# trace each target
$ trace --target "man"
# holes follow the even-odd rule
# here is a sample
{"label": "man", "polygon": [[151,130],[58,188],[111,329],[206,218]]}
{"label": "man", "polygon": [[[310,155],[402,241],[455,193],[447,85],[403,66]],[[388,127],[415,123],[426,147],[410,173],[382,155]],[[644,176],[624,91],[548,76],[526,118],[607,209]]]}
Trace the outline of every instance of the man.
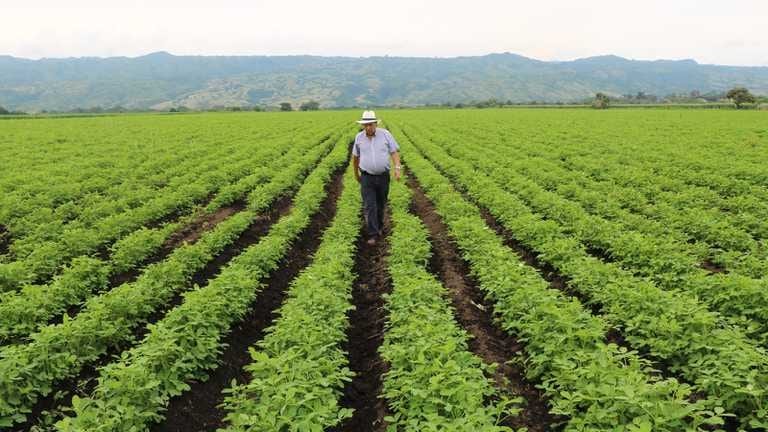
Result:
{"label": "man", "polygon": [[354,174],[360,184],[367,232],[369,237],[367,241],[368,245],[375,245],[377,237],[381,236],[383,228],[384,214],[389,189],[390,171],[390,157],[394,163],[394,178],[399,181],[401,173],[401,168],[397,142],[388,130],[377,127],[378,120],[375,115],[374,111],[364,111],[361,119],[357,123],[363,125],[364,130],[357,134],[352,148]]}

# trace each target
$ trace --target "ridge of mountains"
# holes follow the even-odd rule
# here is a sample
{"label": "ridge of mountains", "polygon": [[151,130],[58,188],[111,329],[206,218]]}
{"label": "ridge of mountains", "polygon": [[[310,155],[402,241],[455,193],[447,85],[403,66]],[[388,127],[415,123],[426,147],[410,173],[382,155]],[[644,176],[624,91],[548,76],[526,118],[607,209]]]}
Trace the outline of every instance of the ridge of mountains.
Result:
{"label": "ridge of mountains", "polygon": [[541,61],[510,53],[448,58],[390,57],[255,56],[177,56],[162,51],[138,57],[89,57],[32,60],[0,55],[0,105],[8,109],[31,111],[120,106],[130,109],[166,109],[183,106],[193,109],[205,109],[221,106],[277,105],[287,101],[296,106],[310,100],[318,101],[322,107],[360,106],[400,106],[468,102],[491,99],[516,102],[540,101],[557,102],[572,102],[591,97],[598,91],[611,95],[643,93],[661,95],[700,92],[723,92],[735,86],[744,86],[756,94],[768,94],[768,67],[753,67],[704,65],[692,60],[638,61],[611,55],[585,58],[572,61]]}

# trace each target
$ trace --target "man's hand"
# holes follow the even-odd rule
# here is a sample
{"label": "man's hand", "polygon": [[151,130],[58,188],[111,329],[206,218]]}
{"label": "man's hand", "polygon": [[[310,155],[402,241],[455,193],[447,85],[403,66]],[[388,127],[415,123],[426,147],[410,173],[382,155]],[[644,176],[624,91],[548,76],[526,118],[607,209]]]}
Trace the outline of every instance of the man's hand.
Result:
{"label": "man's hand", "polygon": [[353,162],[353,171],[356,179],[359,184],[361,180],[360,176],[359,161],[359,156],[354,156],[354,154],[352,158]]}
{"label": "man's hand", "polygon": [[395,181],[399,181],[401,177],[401,170],[402,170],[399,152],[395,151],[391,153],[391,157],[394,164]]}

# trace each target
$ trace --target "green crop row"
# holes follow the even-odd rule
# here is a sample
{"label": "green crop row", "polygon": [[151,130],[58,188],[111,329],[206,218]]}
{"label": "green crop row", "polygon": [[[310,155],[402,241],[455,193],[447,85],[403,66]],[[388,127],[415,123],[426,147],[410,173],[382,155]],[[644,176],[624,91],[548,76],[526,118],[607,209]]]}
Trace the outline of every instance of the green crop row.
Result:
{"label": "green crop row", "polygon": [[[699,251],[701,260],[706,259],[724,267],[729,271],[756,278],[765,277],[768,259],[768,248],[763,242],[755,240],[749,232],[740,228],[730,215],[712,208],[699,208],[695,205],[673,206],[663,196],[656,196],[653,204],[636,190],[618,186],[610,182],[600,182],[586,179],[553,164],[547,165],[548,161],[529,161],[524,174],[542,186],[550,188],[562,196],[578,202],[589,212],[622,224],[629,230],[636,230],[648,235],[656,235],[666,237],[679,244],[678,248]],[[537,165],[542,166],[543,170],[533,170],[529,168]],[[675,193],[675,198],[681,197]]]}
{"label": "green crop row", "polygon": [[[13,235],[11,251],[16,261],[0,264],[0,290],[12,290],[25,283],[44,281],[50,276],[56,273],[60,266],[76,256],[89,253],[147,224],[179,212],[185,212],[223,186],[249,174],[257,166],[270,162],[293,147],[294,140],[299,139],[303,146],[310,137],[331,133],[326,123],[320,131],[309,128],[296,135],[286,134],[257,145],[223,146],[204,149],[208,154],[203,153],[181,165],[171,164],[165,168],[170,174],[165,187],[154,190],[150,187],[143,190],[134,190],[135,182],[118,189],[118,196],[113,197],[97,194],[79,206],[73,200],[64,204],[78,210],[84,218],[69,215],[50,214],[50,223],[36,223],[35,233],[20,237],[20,229],[11,220],[8,224]],[[42,211],[50,213],[45,207]]]}
{"label": "green crop row", "polygon": [[[144,180],[148,185],[140,186],[133,184],[131,188],[126,184],[120,191],[120,196],[104,196],[98,193],[90,194],[82,200],[66,201],[54,209],[43,208],[18,220],[8,221],[15,238],[10,250],[15,260],[24,260],[29,258],[35,251],[44,246],[63,241],[76,233],[93,229],[103,220],[118,213],[134,210],[158,195],[173,193],[182,187],[196,181],[200,176],[198,171],[239,176],[248,165],[249,154],[242,149],[231,149],[228,153],[213,153],[211,159],[205,158],[189,160],[184,163],[167,167],[173,180],[163,187],[157,188],[152,180]],[[34,228],[25,233],[22,225],[35,223]]]}
{"label": "green crop row", "polygon": [[[175,168],[190,168],[196,159],[204,155],[205,149],[194,146],[187,146],[165,154],[155,154],[150,150],[125,158],[113,138],[91,144],[88,140],[72,143],[72,151],[63,154],[56,151],[56,146],[42,145],[35,149],[41,153],[17,154],[10,157],[17,163],[4,172],[0,184],[3,191],[0,220],[12,228],[16,237],[20,239],[30,235],[45,236],[38,227],[45,226],[56,229],[55,223],[78,218],[89,220],[91,215],[96,216],[113,211],[118,206],[105,199],[124,200],[127,194],[145,200],[160,186],[175,176],[185,174]],[[81,157],[87,144],[98,145],[100,151]],[[29,166],[34,166],[37,172],[44,175],[29,177]],[[57,159],[44,162],[48,153],[56,153]],[[104,140],[105,134],[95,135]],[[25,177],[25,182],[18,182]]]}
{"label": "green crop row", "polygon": [[276,197],[301,183],[302,177],[327,150],[327,146],[318,146],[304,155],[288,168],[277,174],[272,181],[253,192],[249,210],[240,212],[220,223],[215,229],[204,234],[196,243],[178,248],[164,261],[150,265],[136,282],[122,285],[102,295],[90,299],[79,314],[71,320],[66,318],[61,324],[48,326],[31,336],[32,343],[5,347],[0,351],[0,425],[23,420],[38,398],[51,392],[55,382],[76,375],[82,366],[105,354],[110,347],[130,339],[132,330],[143,323],[157,308],[171,300],[174,295],[187,287],[192,276],[234,241]]}
{"label": "green crop row", "polygon": [[310,265],[290,285],[287,299],[279,311],[279,317],[261,342],[250,350],[252,362],[244,367],[250,379],[225,390],[226,431],[279,430],[323,430],[337,425],[352,414],[351,409],[340,407],[339,400],[345,383],[351,380],[353,373],[348,367],[347,354],[340,348],[349,325],[347,313],[351,308],[355,240],[359,233],[360,198],[351,169],[348,169],[333,222],[323,235],[322,242]]}
{"label": "green crop row", "polygon": [[[3,192],[0,202],[10,206],[0,205],[0,222],[11,227],[16,239],[26,237],[30,228],[40,235],[48,236],[60,226],[52,223],[61,221],[80,222],[87,225],[116,212],[125,211],[151,198],[163,187],[185,184],[179,180],[207,160],[222,160],[248,146],[245,138],[268,146],[277,137],[294,135],[289,123],[284,125],[253,118],[247,123],[239,121],[236,126],[212,124],[213,117],[192,119],[123,118],[106,121],[80,120],[9,123],[4,130],[9,146],[3,154],[15,162],[0,174],[0,188]],[[30,167],[34,167],[35,175],[30,176]],[[38,229],[48,224],[48,230]]]}
{"label": "green crop row", "polygon": [[[654,377],[649,363],[638,357],[637,353],[603,341],[609,326],[603,319],[590,315],[578,301],[549,286],[533,268],[526,265],[486,226],[477,207],[467,202],[433,166],[423,157],[406,136],[399,135],[408,167],[412,170],[444,221],[484,292],[493,305],[499,324],[526,344],[528,378],[542,380],[541,387],[549,397],[553,413],[569,416],[566,430],[667,431],[694,430],[701,424],[722,422],[719,413],[702,410],[702,403],[688,403],[691,388],[674,380]],[[477,174],[460,173],[469,177]]]}
{"label": "green crop row", "polygon": [[[584,173],[566,169],[545,156],[531,156],[526,154],[529,150],[499,144],[492,160],[498,168],[503,168],[507,174],[526,177],[541,187],[567,198],[577,201],[592,213],[622,224],[629,230],[637,230],[650,235],[668,237],[681,244],[681,249],[691,249],[690,253],[708,258],[713,262],[724,266],[731,272],[735,272],[758,278],[767,275],[768,246],[756,241],[750,233],[737,227],[731,215],[713,208],[701,208],[702,196],[689,190],[672,193],[658,190],[653,196],[653,203],[636,189],[621,186],[612,181],[592,179]],[[483,145],[478,141],[464,139],[459,147],[447,146],[449,153],[456,156],[459,150],[465,154],[483,154]],[[699,241],[710,245],[706,251]],[[686,245],[693,240],[698,242],[692,246]],[[601,169],[605,170],[605,162],[601,162]]]}
{"label": "green crop row", "polygon": [[[697,176],[706,179],[729,171],[728,178],[747,173],[758,174],[766,164],[764,154],[754,151],[766,135],[759,137],[754,131],[759,130],[764,119],[744,116],[730,117],[721,113],[690,112],[683,117],[660,112],[615,112],[606,116],[580,111],[562,111],[555,113],[516,110],[512,111],[485,111],[476,113],[464,111],[434,113],[426,111],[411,112],[401,118],[411,123],[417,123],[447,132],[444,136],[461,136],[467,141],[483,144],[482,152],[498,155],[520,155],[544,158],[572,171],[582,171],[594,178],[636,188],[644,193],[651,202],[672,202],[681,213],[693,208],[705,211],[718,220],[729,220],[761,239],[768,238],[768,204],[759,196],[735,187],[727,193],[685,181],[675,174],[682,173],[688,177]],[[676,169],[660,175],[657,168],[677,163]],[[689,171],[694,166],[708,166],[706,170]],[[387,114],[395,120],[401,117],[401,112]],[[532,161],[532,169],[545,170],[539,167]]]}
{"label": "green crop row", "polygon": [[[564,164],[567,169],[583,171],[599,180],[615,182],[620,185],[635,188],[649,201],[669,204],[683,214],[696,214],[695,209],[707,215],[706,220],[724,220],[727,224],[744,230],[759,238],[768,238],[768,223],[765,218],[768,213],[768,206],[757,197],[747,194],[731,196],[721,196],[718,192],[699,185],[690,184],[672,175],[661,175],[655,171],[658,164],[647,164],[639,166],[627,166],[625,158],[614,161],[594,156],[580,155],[568,158]],[[697,223],[688,228],[698,235],[704,235],[708,229],[705,224]]]}
{"label": "green crop row", "polygon": [[[176,222],[154,229],[143,228],[113,244],[113,254],[109,262],[84,257],[75,259],[68,269],[47,286],[27,285],[20,291],[0,294],[0,344],[18,340],[45,325],[52,318],[65,312],[68,307],[79,303],[96,293],[106,288],[108,277],[133,268],[161,247],[164,241],[181,226],[187,225],[195,217],[194,213]],[[232,199],[242,199],[246,192],[258,189],[257,186],[271,178],[309,147],[305,143],[304,147],[296,146],[284,155],[273,162],[271,170],[259,169],[259,182],[249,189],[241,189],[241,182],[234,183],[239,192],[227,188],[226,199],[214,201],[218,204],[223,204]],[[217,209],[209,205],[203,212],[211,212]]]}
{"label": "green crop row", "polygon": [[427,231],[418,218],[407,212],[412,196],[403,182],[395,182],[391,187],[392,233],[390,237],[389,269],[392,279],[393,291],[385,296],[388,316],[383,345],[378,349],[389,366],[383,381],[383,394],[392,412],[386,419],[390,431],[510,431],[510,428],[498,425],[505,419],[518,413],[522,398],[498,392],[491,376],[496,365],[487,365],[468,349],[469,335],[455,321],[445,288],[425,267],[431,254]]}
{"label": "green crop row", "polygon": [[[170,183],[158,184],[153,172],[145,172],[146,178],[133,180],[129,177],[116,185],[104,191],[90,191],[79,199],[74,197],[55,206],[38,208],[33,211],[21,208],[16,212],[24,215],[7,221],[16,235],[10,251],[16,260],[24,259],[42,244],[59,239],[67,232],[73,229],[86,229],[92,227],[101,220],[113,214],[126,211],[141,205],[159,193],[169,193],[192,180],[195,169],[218,170],[224,167],[213,165],[213,161],[218,159],[228,164],[227,169],[234,164],[239,165],[242,161],[243,153],[239,159],[231,157],[233,153],[238,153],[237,149],[224,147],[213,152],[208,160],[202,153],[196,158],[190,158],[175,164],[171,161],[163,175],[169,175]],[[75,177],[73,188],[78,186],[84,181]],[[137,166],[135,170],[139,172],[146,167]],[[99,184],[98,178],[94,183]]]}
{"label": "green crop row", "polygon": [[687,292],[695,295],[714,310],[734,319],[742,325],[749,336],[758,338],[763,342],[768,340],[768,283],[733,273],[712,275],[698,266],[703,259],[685,243],[680,244],[670,240],[661,232],[645,234],[633,231],[630,224],[622,225],[588,213],[581,206],[542,188],[532,181],[519,175],[497,163],[498,157],[490,158],[472,150],[464,151],[459,143],[449,141],[449,153],[473,165],[475,169],[484,168],[487,175],[506,191],[517,196],[536,213],[547,219],[557,222],[562,229],[562,234],[576,239],[589,247],[605,251],[627,270],[652,281],[662,288]]}
{"label": "green crop row", "polygon": [[768,417],[768,408],[764,403],[768,388],[768,356],[739,330],[723,325],[718,315],[709,311],[695,299],[677,292],[663,291],[651,283],[634,277],[613,264],[603,262],[591,256],[577,240],[563,234],[561,227],[553,221],[546,221],[533,214],[523,203],[499,187],[488,177],[464,162],[451,158],[440,148],[425,140],[417,144],[441,170],[450,174],[451,178],[494,215],[521,242],[539,253],[542,260],[550,264],[570,279],[570,285],[601,306],[606,320],[623,331],[627,340],[634,348],[645,351],[653,358],[664,361],[671,371],[680,375],[691,382],[696,390],[706,393],[712,403],[740,416],[744,423],[756,427],[763,427]]}
{"label": "green crop row", "polygon": [[334,149],[309,175],[297,194],[290,214],[280,219],[270,230],[268,235],[233,259],[220,273],[205,286],[186,294],[183,304],[169,312],[163,319],[150,327],[150,331],[141,343],[121,356],[120,360],[101,369],[98,385],[90,398],[73,398],[74,417],[67,417],[56,425],[61,431],[129,431],[145,429],[152,423],[162,419],[162,412],[171,397],[178,395],[189,388],[187,382],[195,378],[203,378],[206,371],[216,367],[216,359],[222,350],[223,338],[234,324],[243,318],[260,290],[263,279],[278,266],[279,262],[300,232],[307,227],[313,214],[318,210],[325,195],[324,189],[334,170],[346,161],[348,136],[336,141]]}
{"label": "green crop row", "polygon": [[[188,182],[172,192],[161,193],[140,207],[112,215],[98,222],[96,226],[91,228],[73,227],[66,230],[59,239],[52,240],[36,245],[33,251],[21,260],[0,264],[0,291],[16,290],[24,284],[31,283],[52,276],[61,266],[76,256],[91,253],[99,247],[133,231],[148,223],[159,219],[174,212],[192,209],[196,203],[204,199],[218,188],[243,174],[243,170],[253,163],[250,159],[251,154],[248,160],[239,163],[239,169],[233,172],[218,161],[211,161],[199,167],[205,174],[194,173],[190,175]],[[241,153],[240,158],[248,155]],[[256,158],[261,159],[262,155]]]}

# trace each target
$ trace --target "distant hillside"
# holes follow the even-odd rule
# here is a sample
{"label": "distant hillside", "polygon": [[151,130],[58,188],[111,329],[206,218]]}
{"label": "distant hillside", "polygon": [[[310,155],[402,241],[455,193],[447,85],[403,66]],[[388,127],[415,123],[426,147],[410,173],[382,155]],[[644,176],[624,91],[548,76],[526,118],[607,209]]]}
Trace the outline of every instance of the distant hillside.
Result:
{"label": "distant hillside", "polygon": [[135,58],[76,58],[29,60],[0,55],[0,105],[10,109],[36,111],[44,109],[66,110],[78,107],[106,107],[121,106],[132,109],[154,108],[161,109],[184,105],[193,108],[209,108],[215,106],[274,105],[284,102],[299,103],[312,99],[320,102],[323,107],[378,105],[416,105],[447,102],[466,102],[493,98],[515,102],[538,101],[574,101],[589,97],[599,91],[617,95],[641,92],[660,95],[698,90],[702,93],[726,90],[737,85],[745,86],[756,94],[768,94],[768,67],[736,67],[697,64],[694,60],[671,61],[635,61],[613,56],[594,57],[566,62],[546,62],[507,53],[475,57],[435,58],[374,57],[366,58],[303,56],[176,56],[162,52]]}

